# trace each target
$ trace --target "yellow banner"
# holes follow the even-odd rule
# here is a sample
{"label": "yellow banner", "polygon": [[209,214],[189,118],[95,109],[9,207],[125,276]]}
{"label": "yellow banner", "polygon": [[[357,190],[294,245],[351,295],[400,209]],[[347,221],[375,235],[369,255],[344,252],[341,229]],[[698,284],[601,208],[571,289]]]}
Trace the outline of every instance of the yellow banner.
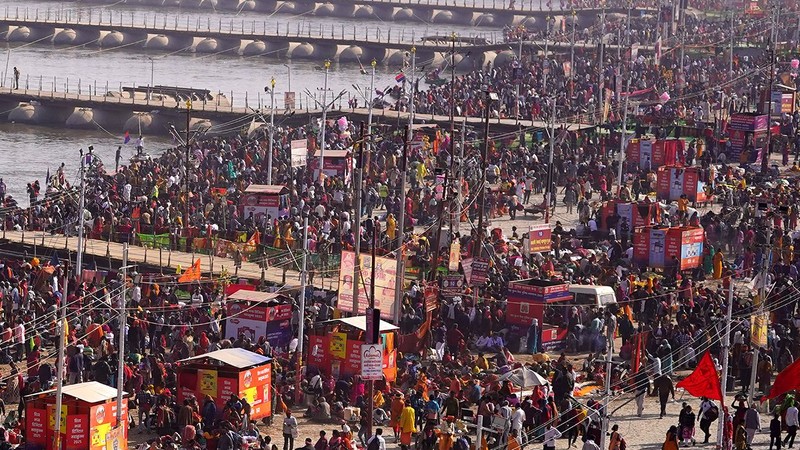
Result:
{"label": "yellow banner", "polygon": [[199,387],[198,391],[204,395],[208,395],[214,398],[216,398],[218,394],[218,374],[216,370],[200,369],[197,370]]}
{"label": "yellow banner", "polygon": [[[66,423],[67,419],[68,405],[62,405],[61,414],[60,429],[63,434],[66,429],[67,425]],[[55,431],[55,405],[51,405],[48,409],[49,423],[49,429]]]}
{"label": "yellow banner", "polygon": [[111,429],[111,423],[104,423],[97,425],[92,436],[92,447],[101,447],[105,445],[107,441],[107,436]]}
{"label": "yellow banner", "polygon": [[767,334],[769,321],[767,315],[753,315],[751,318],[751,344],[760,348],[767,348]]}
{"label": "yellow banner", "polygon": [[332,333],[330,343],[330,354],[334,357],[340,359],[346,359],[346,353],[347,333]]}

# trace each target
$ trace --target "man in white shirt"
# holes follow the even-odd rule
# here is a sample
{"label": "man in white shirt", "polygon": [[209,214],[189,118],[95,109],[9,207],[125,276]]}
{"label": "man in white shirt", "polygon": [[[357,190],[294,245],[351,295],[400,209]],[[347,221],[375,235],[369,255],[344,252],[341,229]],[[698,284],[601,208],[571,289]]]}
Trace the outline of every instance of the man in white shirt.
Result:
{"label": "man in white shirt", "polygon": [[[386,450],[386,445],[385,440],[382,436],[382,428],[377,428],[375,431],[375,435],[370,438],[367,442],[367,447],[366,445],[367,450]],[[373,441],[377,441],[377,443],[373,445]]]}
{"label": "man in white shirt", "polygon": [[784,440],[784,445],[788,444],[788,448],[792,448],[797,431],[800,424],[798,417],[798,408],[794,404],[786,410],[785,422],[787,426],[787,434]]}
{"label": "man in white shirt", "polygon": [[[552,426],[552,423],[548,422],[545,429],[544,436],[544,441],[543,446],[544,450],[555,450],[555,443],[556,439],[560,438],[562,435],[557,429]],[[593,442],[590,438],[587,442]]]}
{"label": "man in white shirt", "polygon": [[511,429],[517,431],[519,438],[520,444],[523,445],[525,444],[525,435],[522,430],[526,415],[519,402],[515,407],[515,408],[511,416]]}

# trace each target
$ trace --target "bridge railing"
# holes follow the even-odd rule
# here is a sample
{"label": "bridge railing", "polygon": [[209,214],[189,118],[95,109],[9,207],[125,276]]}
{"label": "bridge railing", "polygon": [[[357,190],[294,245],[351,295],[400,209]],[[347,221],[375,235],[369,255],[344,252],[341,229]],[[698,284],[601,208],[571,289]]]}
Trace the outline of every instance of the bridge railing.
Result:
{"label": "bridge railing", "polygon": [[[68,99],[107,104],[125,104],[166,108],[185,108],[185,100],[176,101],[176,93],[157,87],[151,88],[150,83],[139,83],[134,80],[114,82],[63,77],[47,77],[27,74],[21,77],[17,89],[11,73],[0,72],[0,93],[23,93],[31,96],[31,100],[42,99]],[[211,99],[203,100],[193,100],[192,108],[199,111],[240,113],[247,114],[257,110],[265,115],[270,113],[270,97],[262,92],[215,91],[211,93]],[[323,97],[321,90],[295,93],[294,105],[287,105],[284,92],[275,92],[275,109],[277,115],[287,110],[311,112],[321,111],[320,105]],[[344,111],[348,109],[352,98],[358,100],[358,106],[366,107],[363,93],[347,92],[335,101],[330,110]],[[330,88],[326,100],[331,101],[335,94]],[[132,93],[128,88],[139,88],[145,88]]]}
{"label": "bridge railing", "polygon": [[[376,3],[400,7],[412,7],[416,6],[439,7],[447,8],[458,7],[488,10],[507,11],[511,10],[511,4],[510,0],[370,0],[369,3]],[[543,0],[514,0],[513,5],[513,11],[520,13],[525,12],[536,12],[548,10],[547,5]],[[118,3],[118,0],[106,0],[102,3],[113,4]],[[562,5],[559,3],[552,5],[558,10],[562,9]],[[619,6],[624,7],[628,4],[624,1]],[[583,7],[590,7],[595,5],[588,4]],[[79,9],[79,7],[72,7],[69,9]],[[240,11],[247,14],[250,11]],[[639,3],[649,3],[647,2],[636,2]],[[197,10],[202,11],[202,7]]]}
{"label": "bridge railing", "polygon": [[[170,15],[144,12],[126,12],[103,9],[39,9],[12,7],[6,6],[3,20],[64,26],[102,26],[126,28],[139,28],[154,31],[167,31],[226,34],[238,38],[304,38],[327,39],[383,44],[425,45],[421,40],[424,36],[440,34],[440,30],[432,25],[424,28],[386,27],[363,27],[356,24],[333,24],[315,23],[310,21],[252,20],[219,17],[214,19],[210,17]],[[503,42],[503,32],[487,31],[459,35],[463,39],[483,39],[490,43]]]}

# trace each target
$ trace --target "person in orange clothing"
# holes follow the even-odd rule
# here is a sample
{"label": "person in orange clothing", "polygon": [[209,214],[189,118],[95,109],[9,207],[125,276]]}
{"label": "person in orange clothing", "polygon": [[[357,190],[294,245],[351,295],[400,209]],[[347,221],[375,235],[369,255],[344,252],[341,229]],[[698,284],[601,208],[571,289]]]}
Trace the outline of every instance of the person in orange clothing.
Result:
{"label": "person in orange clothing", "polygon": [[400,418],[404,408],[405,408],[405,402],[402,393],[397,393],[392,400],[390,410],[391,417],[390,418],[390,425],[394,433],[395,441],[399,441],[400,429]]}
{"label": "person in orange clothing", "polygon": [[512,429],[510,434],[508,438],[508,443],[507,450],[521,450],[521,446],[519,442],[518,432],[516,429]]}

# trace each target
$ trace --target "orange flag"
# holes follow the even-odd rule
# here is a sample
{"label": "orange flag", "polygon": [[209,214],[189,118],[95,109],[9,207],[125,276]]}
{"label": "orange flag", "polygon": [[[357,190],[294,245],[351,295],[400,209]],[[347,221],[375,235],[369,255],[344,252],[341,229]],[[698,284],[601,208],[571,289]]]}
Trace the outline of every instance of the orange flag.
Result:
{"label": "orange flag", "polygon": [[709,352],[706,352],[695,369],[688,377],[677,383],[676,387],[683,387],[687,392],[696,397],[705,397],[712,400],[719,400],[724,403],[722,396],[721,386],[718,372]]}
{"label": "orange flag", "polygon": [[200,280],[201,276],[200,259],[197,259],[194,264],[181,275],[178,280],[179,283],[186,283],[198,280]]}

